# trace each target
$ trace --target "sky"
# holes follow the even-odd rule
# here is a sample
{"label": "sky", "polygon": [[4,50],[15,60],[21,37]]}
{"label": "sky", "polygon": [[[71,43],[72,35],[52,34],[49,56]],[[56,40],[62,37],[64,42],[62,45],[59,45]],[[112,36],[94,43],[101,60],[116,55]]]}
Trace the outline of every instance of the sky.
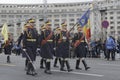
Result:
{"label": "sky", "polygon": [[[43,0],[0,0],[0,4],[4,4],[2,3],[7,4],[38,4],[43,3]],[[80,2],[91,1],[93,0],[47,0],[48,3],[62,3],[75,2]]]}

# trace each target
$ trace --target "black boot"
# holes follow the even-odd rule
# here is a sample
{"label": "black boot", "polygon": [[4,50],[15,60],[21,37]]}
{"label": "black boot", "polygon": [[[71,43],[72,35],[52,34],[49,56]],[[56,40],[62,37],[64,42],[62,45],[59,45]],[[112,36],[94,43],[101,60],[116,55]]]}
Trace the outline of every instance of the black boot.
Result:
{"label": "black boot", "polygon": [[64,60],[61,61],[61,66],[60,70],[62,71],[66,71],[64,68]]}
{"label": "black boot", "polygon": [[27,75],[31,75],[34,76],[38,74],[36,73],[32,63],[30,61],[28,64],[28,68],[26,73]]}
{"label": "black boot", "polygon": [[70,69],[70,66],[68,61],[65,61],[66,63],[67,68],[68,72],[72,71],[74,70]]}
{"label": "black boot", "polygon": [[7,56],[7,63],[11,63],[10,58],[10,56]]}
{"label": "black boot", "polygon": [[28,60],[26,58],[25,63],[25,68],[26,72],[28,68],[27,64],[28,66]]}
{"label": "black boot", "polygon": [[43,64],[44,61],[43,58],[40,60],[40,68],[43,69],[44,69]]}
{"label": "black boot", "polygon": [[31,71],[30,73],[31,66],[30,62],[28,62],[27,67],[28,68],[26,72],[27,75],[32,75]]}
{"label": "black boot", "polygon": [[82,70],[82,68],[79,68],[80,60],[76,60],[76,69],[78,70]]}
{"label": "black boot", "polygon": [[58,58],[55,58],[54,63],[54,67],[58,68],[57,63]]}
{"label": "black boot", "polygon": [[59,62],[61,66],[61,59],[59,57]]}
{"label": "black boot", "polygon": [[32,63],[31,64],[31,72],[33,76],[37,75],[37,74],[34,67]]}
{"label": "black boot", "polygon": [[82,60],[83,66],[84,64],[85,70],[87,70],[91,68],[89,67],[88,67],[85,61],[86,60]]}
{"label": "black boot", "polygon": [[52,74],[50,70],[50,62],[46,62],[46,66],[45,73],[48,74]]}

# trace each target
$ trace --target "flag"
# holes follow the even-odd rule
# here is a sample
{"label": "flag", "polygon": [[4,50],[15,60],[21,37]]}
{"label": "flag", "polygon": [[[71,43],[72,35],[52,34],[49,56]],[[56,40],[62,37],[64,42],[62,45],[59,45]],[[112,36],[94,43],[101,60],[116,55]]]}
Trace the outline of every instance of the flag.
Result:
{"label": "flag", "polygon": [[90,7],[83,15],[79,20],[79,24],[80,24],[82,28],[83,26],[83,31],[85,34],[85,36],[88,42],[89,42],[90,36],[91,38],[90,25],[90,17],[89,19],[90,13]]}
{"label": "flag", "polygon": [[88,22],[89,17],[90,13],[90,9],[89,8],[79,20],[79,25],[80,23],[81,27],[84,27]]}
{"label": "flag", "polygon": [[5,24],[3,25],[1,33],[4,39],[4,41],[5,43],[8,39],[8,27],[7,23],[3,23]]}
{"label": "flag", "polygon": [[88,22],[86,26],[85,25],[86,28],[85,33],[87,41],[89,42],[91,36],[90,23],[90,19],[88,19]]}

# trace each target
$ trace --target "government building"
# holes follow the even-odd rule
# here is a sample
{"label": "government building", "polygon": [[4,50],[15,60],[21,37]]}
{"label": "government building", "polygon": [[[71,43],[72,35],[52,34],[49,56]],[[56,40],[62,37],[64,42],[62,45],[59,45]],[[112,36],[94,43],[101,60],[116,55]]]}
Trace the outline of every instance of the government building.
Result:
{"label": "government building", "polygon": [[[114,35],[117,39],[120,34],[120,0],[104,0],[96,1],[92,0],[94,1],[84,2],[64,3],[52,3],[44,5],[45,4],[0,4],[0,30],[1,32],[2,25],[6,22],[8,25],[8,29],[9,33],[11,33],[16,40],[18,37],[22,32],[24,25],[28,19],[33,18],[36,20],[36,27],[39,32],[40,28],[40,27],[43,23],[44,25],[45,20],[42,21],[41,19],[43,19],[50,20],[52,24],[52,29],[53,29],[59,26],[60,27],[62,22],[66,21],[69,30],[81,17],[84,13],[86,11],[91,7],[90,17],[90,21],[91,33],[93,39],[100,38],[106,38],[108,34]],[[104,21],[108,21],[109,25],[108,24],[107,28],[105,28],[100,24]]]}

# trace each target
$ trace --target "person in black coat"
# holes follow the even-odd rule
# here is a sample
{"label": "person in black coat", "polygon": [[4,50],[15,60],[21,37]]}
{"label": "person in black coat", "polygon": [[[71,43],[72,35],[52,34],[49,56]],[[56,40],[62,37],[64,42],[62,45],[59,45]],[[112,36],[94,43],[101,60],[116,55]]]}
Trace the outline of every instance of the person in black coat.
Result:
{"label": "person in black coat", "polygon": [[41,51],[42,59],[43,57],[46,61],[46,64],[45,73],[50,74],[51,74],[51,69],[50,71],[51,67],[50,69],[51,65],[51,59],[53,59],[54,48],[53,50],[54,46],[54,35],[52,34],[54,34],[52,30],[51,29],[51,24],[48,20],[45,24],[45,31],[43,32],[42,30],[41,37]]}
{"label": "person in black coat", "polygon": [[4,43],[3,48],[4,46],[4,52],[6,56],[7,54],[7,63],[11,63],[10,58],[11,52],[13,45],[13,40],[11,39],[11,35],[12,34],[8,33],[8,40]]}
{"label": "person in black coat", "polygon": [[59,52],[58,50],[59,54],[60,58],[61,56],[61,66],[60,70],[63,71],[65,71],[64,66],[65,63],[66,65],[68,73],[69,72],[73,70],[70,68],[69,60],[68,62],[68,60],[70,56],[69,53],[69,44],[70,44],[69,40],[70,36],[67,30],[67,24],[66,23],[62,23],[62,25],[61,23],[62,29],[60,33],[57,37],[58,45],[57,44],[58,48]]}
{"label": "person in black coat", "polygon": [[60,44],[61,45],[59,41],[59,38],[61,31],[60,27],[57,27],[55,31],[56,32],[55,35],[55,57],[56,57],[54,61],[54,65],[52,66],[57,67],[58,67],[57,64],[58,59],[61,66],[61,61],[62,55],[60,50],[61,50]]}
{"label": "person in black coat", "polygon": [[81,28],[79,24],[77,26],[79,27],[77,29],[78,31],[75,35],[72,42],[73,42],[73,43],[75,50],[75,54],[77,58],[76,63],[76,67],[75,68],[79,70],[81,70],[80,66],[79,68],[80,60],[81,60],[85,68],[85,70],[88,70],[90,67],[87,66],[85,59],[86,49],[86,45],[85,34],[83,33],[82,26]]}
{"label": "person in black coat", "polygon": [[35,27],[33,26],[35,26],[34,22],[35,24],[35,20],[31,18],[32,19],[29,19],[27,23],[26,28],[24,31],[23,38],[23,49],[26,53],[27,54],[26,58],[28,62],[27,65],[27,69],[28,67],[26,74],[29,75],[36,75],[37,74],[33,65],[33,63],[36,59],[36,53],[38,42],[38,33]]}

